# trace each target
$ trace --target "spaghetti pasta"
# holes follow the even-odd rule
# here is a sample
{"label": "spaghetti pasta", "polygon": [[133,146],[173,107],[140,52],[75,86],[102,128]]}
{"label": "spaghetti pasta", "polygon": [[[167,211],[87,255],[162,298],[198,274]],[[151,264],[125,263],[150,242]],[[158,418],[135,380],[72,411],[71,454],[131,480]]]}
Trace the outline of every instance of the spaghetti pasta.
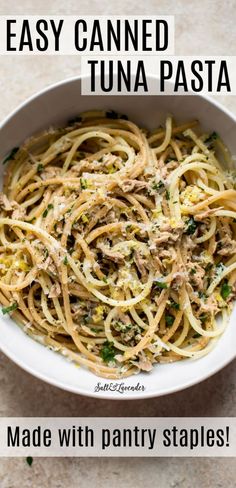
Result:
{"label": "spaghetti pasta", "polygon": [[227,318],[235,297],[236,263],[236,213],[234,175],[223,170],[222,161],[217,158],[217,146],[222,157],[224,146],[217,134],[202,134],[196,120],[179,126],[168,116],[165,129],[161,128],[151,133],[112,111],[100,112],[86,112],[65,127],[52,129],[31,138],[9,156],[0,201],[0,298],[3,313],[9,313],[27,334],[96,374],[108,378],[123,378],[142,371],[150,371],[155,363],[178,361],[184,358],[199,358],[210,351],[227,326]]}

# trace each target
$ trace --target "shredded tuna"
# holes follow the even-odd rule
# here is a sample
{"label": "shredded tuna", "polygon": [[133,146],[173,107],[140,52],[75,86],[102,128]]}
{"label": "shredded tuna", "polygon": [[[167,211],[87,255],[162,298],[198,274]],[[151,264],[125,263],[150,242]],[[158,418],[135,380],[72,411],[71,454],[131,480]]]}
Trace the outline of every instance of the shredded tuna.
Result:
{"label": "shredded tuna", "polygon": [[182,271],[179,271],[173,274],[173,278],[172,285],[173,289],[178,289],[188,280],[188,276],[186,272]]}
{"label": "shredded tuna", "polygon": [[104,244],[102,243],[97,243],[97,248],[101,250],[103,254],[103,255],[107,257],[115,262],[123,261],[124,259],[124,258],[123,254],[117,251],[114,251]]}
{"label": "shredded tuna", "polygon": [[148,372],[152,370],[153,369],[153,365],[149,358],[143,353],[143,350],[138,357],[138,362],[136,361],[132,361],[132,365],[133,364],[138,367],[141,371],[145,371]]}
{"label": "shredded tuna", "polygon": [[60,286],[58,282],[57,282],[50,288],[50,292],[48,296],[50,298],[56,298],[61,295],[61,290]]}
{"label": "shredded tuna", "polygon": [[226,235],[224,238],[219,241],[218,242],[218,251],[217,249],[218,254],[224,256],[231,255],[236,253],[236,241],[232,239],[231,239],[229,235]]}
{"label": "shredded tuna", "polygon": [[125,180],[120,182],[119,181],[119,185],[124,192],[127,193],[137,190],[137,191],[148,187],[148,183],[144,181],[134,180]]}
{"label": "shredded tuna", "polygon": [[211,315],[215,315],[218,311],[219,309],[217,301],[214,295],[211,295],[211,296],[207,298],[205,302],[201,302],[201,304],[200,309],[201,313],[210,313]]}
{"label": "shredded tuna", "polygon": [[209,208],[205,211],[198,214],[194,215],[194,219],[197,221],[201,221],[204,220],[209,217],[215,214],[215,212],[222,209],[224,207],[218,207],[217,209],[215,208]]}
{"label": "shredded tuna", "polygon": [[147,271],[146,267],[147,263],[145,258],[142,257],[139,251],[135,250],[134,253],[134,261],[141,275],[142,279],[142,281],[146,281],[147,277]]}
{"label": "shredded tuna", "polygon": [[187,267],[189,274],[189,278],[192,283],[200,289],[198,290],[203,290],[204,286],[204,282],[203,280],[205,275],[205,271],[199,264],[191,262],[190,261],[187,265]]}
{"label": "shredded tuna", "polygon": [[7,197],[4,193],[0,192],[0,208],[8,212],[8,211],[12,211],[13,209],[12,204],[13,203],[9,201]]}

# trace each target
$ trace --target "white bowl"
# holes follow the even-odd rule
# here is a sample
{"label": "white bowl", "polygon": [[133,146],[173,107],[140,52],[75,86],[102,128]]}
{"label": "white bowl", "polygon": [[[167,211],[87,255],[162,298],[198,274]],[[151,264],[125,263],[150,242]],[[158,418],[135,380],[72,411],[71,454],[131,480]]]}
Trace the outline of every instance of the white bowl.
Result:
{"label": "white bowl", "polygon": [[[236,318],[236,309],[234,309],[227,329],[223,335],[218,341],[216,346],[207,356],[194,361],[189,359],[170,364],[156,365],[151,374],[144,373],[119,381],[101,379],[83,368],[78,368],[60,355],[47,349],[27,336],[10,318],[0,315],[0,347],[3,352],[18,365],[35,376],[49,383],[68,391],[89,396],[112,399],[140,399],[162,395],[178,391],[200,382],[218,371],[231,361],[236,355],[236,330],[234,322]],[[236,118],[224,108],[212,100],[205,97],[193,96],[80,96],[81,78],[73,78],[52,86],[32,97],[12,113],[2,124],[0,128],[0,160],[14,147],[19,145],[29,136],[54,124],[62,125],[69,119],[81,112],[90,109],[112,109],[126,114],[139,125],[151,128],[157,126],[165,120],[166,114],[171,113],[181,122],[195,118],[199,119],[204,129],[218,132],[230,149],[232,154],[236,154]],[[99,383],[101,389],[96,392],[96,388]],[[4,171],[2,164],[0,170]]]}

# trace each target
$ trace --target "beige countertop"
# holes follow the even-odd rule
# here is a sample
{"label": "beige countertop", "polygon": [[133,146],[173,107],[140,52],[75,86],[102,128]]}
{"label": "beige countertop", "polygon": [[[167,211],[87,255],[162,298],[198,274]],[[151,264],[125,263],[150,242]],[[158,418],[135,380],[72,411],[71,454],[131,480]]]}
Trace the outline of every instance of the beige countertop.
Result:
{"label": "beige countertop", "polygon": [[[236,484],[236,459],[190,459],[186,458],[140,459],[71,459],[35,458],[31,469],[24,459],[0,459],[0,488],[88,488],[94,486],[98,488],[131,488],[135,487],[184,488],[234,488]],[[23,371],[0,353],[0,416],[24,416],[234,416],[236,412],[236,361],[232,363],[222,371],[206,381],[185,391],[169,396],[141,401],[118,401],[114,402],[89,399],[61,391],[38,380]],[[18,3],[14,0],[0,0],[0,14],[78,14],[174,14],[176,27],[176,54],[220,55],[235,55],[236,37],[236,5],[234,0],[221,1],[217,0],[194,1],[176,0],[117,1],[113,0],[80,0],[50,0],[22,0]],[[0,58],[0,120],[27,97],[53,82],[78,74],[80,70],[80,61],[76,56],[66,57],[15,57],[8,56]],[[236,97],[217,97],[236,114]]]}

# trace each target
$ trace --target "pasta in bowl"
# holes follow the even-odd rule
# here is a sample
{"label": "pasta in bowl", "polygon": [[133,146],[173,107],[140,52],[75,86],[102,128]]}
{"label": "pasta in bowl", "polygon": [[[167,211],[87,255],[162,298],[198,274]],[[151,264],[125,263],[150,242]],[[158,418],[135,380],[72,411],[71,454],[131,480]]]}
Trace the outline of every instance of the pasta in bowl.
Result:
{"label": "pasta in bowl", "polygon": [[40,379],[68,391],[104,399],[138,399],[162,395],[183,389],[204,380],[235,358],[234,255],[234,214],[223,215],[219,212],[234,212],[234,189],[235,117],[214,101],[201,96],[92,96],[81,96],[81,78],[74,78],[54,85],[33,96],[13,112],[0,126],[0,162],[1,191],[0,258],[1,303],[0,312],[0,349],[19,366]]}
{"label": "pasta in bowl", "polygon": [[113,110],[101,111],[86,111],[60,128],[52,127],[28,139],[5,158],[6,168],[0,202],[0,298],[3,314],[10,314],[26,333],[49,348],[61,353],[73,362],[106,379],[118,380],[142,372],[151,372],[164,364],[186,359],[197,359],[209,353],[225,330],[235,297],[236,265],[236,209],[234,172],[223,169],[229,164],[230,154],[217,132],[204,132],[196,119],[180,123],[168,115],[164,125],[150,131]]}

